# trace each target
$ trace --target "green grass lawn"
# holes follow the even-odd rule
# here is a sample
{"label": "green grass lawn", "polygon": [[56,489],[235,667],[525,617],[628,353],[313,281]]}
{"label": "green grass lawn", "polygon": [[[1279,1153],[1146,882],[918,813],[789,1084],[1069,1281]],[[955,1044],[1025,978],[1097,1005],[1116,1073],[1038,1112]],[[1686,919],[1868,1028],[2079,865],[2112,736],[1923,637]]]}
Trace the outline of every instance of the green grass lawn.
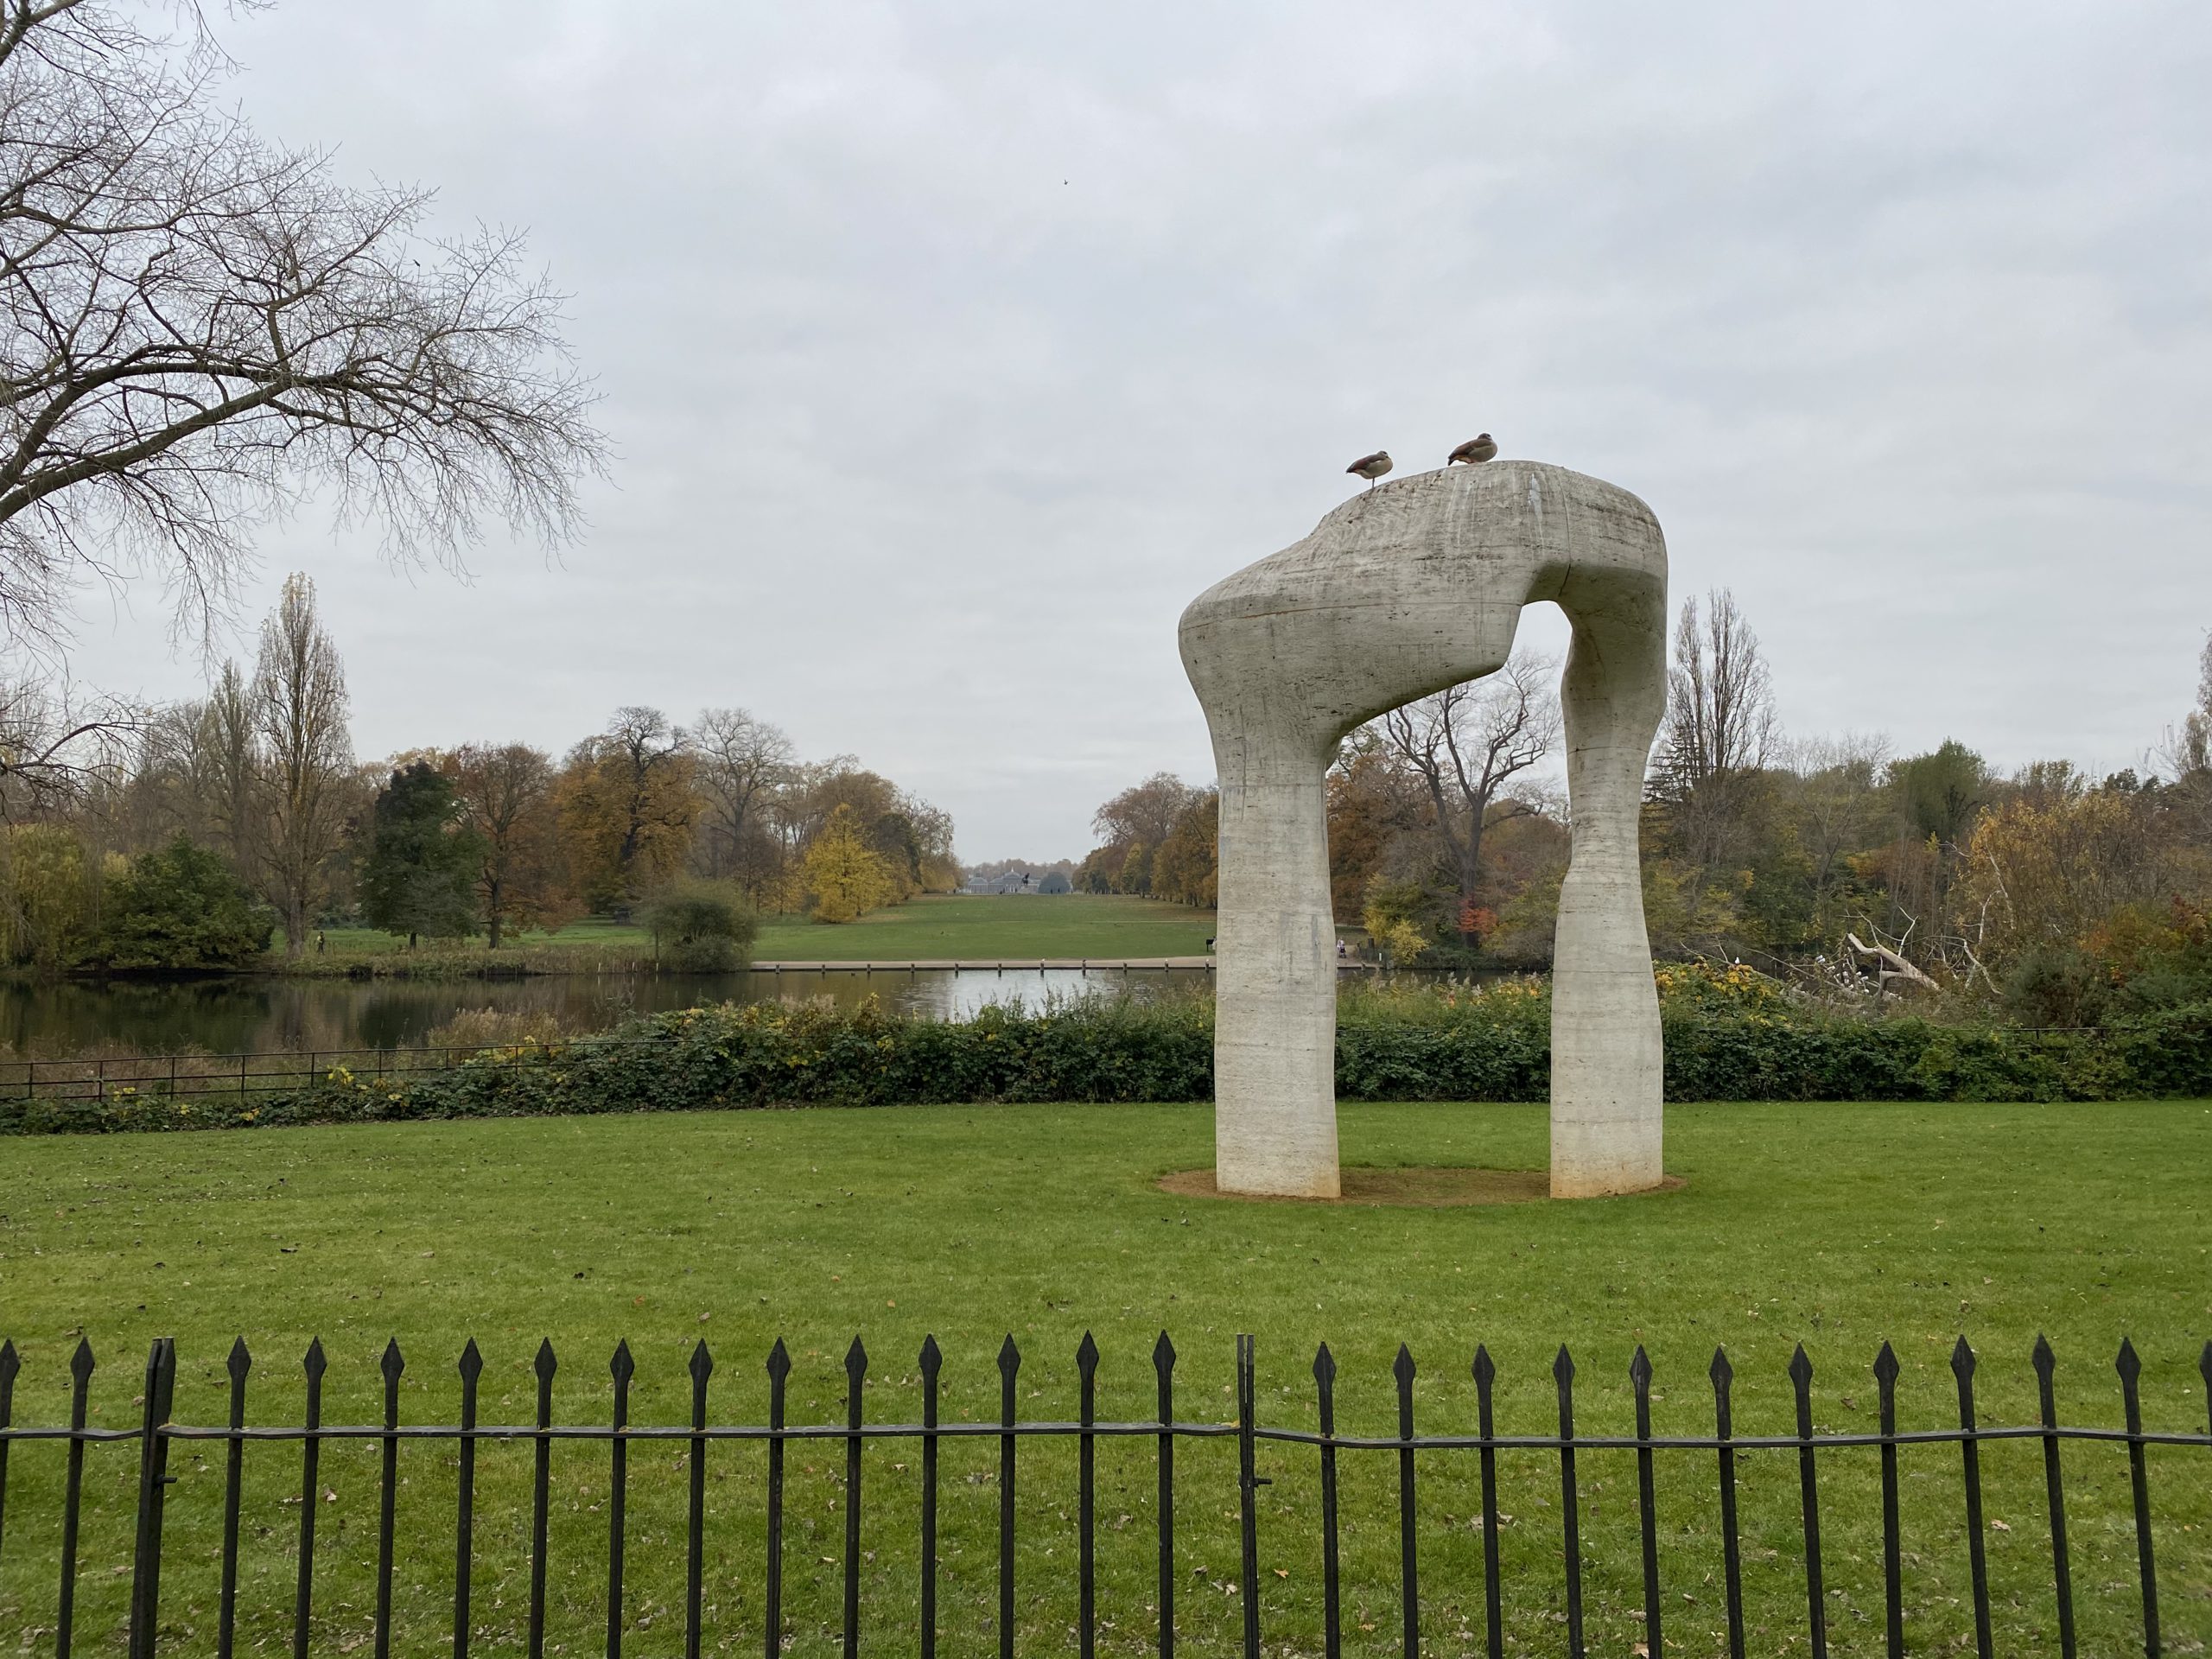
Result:
{"label": "green grass lawn", "polygon": [[[1214,912],[1132,896],[1071,894],[1049,898],[929,895],[836,925],[817,924],[795,915],[764,915],[753,954],[760,960],[883,960],[1202,956],[1216,926]],[[651,946],[644,926],[590,917],[548,935],[527,935],[502,947],[501,957],[518,961],[598,951],[645,954]],[[327,929],[323,965],[404,951],[404,940],[367,927]],[[459,951],[488,954],[482,938],[438,943],[427,948],[442,957]],[[308,969],[318,967],[311,944]]]}
{"label": "green grass lawn", "polygon": [[[640,950],[650,947],[650,934],[640,923],[619,923],[605,918],[583,918],[551,933],[511,934],[502,943],[501,954],[523,954],[549,946],[606,945]],[[370,927],[333,927],[322,930],[328,954],[353,957],[405,953],[406,939]],[[465,948],[485,953],[488,949],[486,938],[480,934],[465,940],[432,940],[417,948],[442,951]],[[311,938],[308,955],[315,954]]]}
{"label": "green grass lawn", "polygon": [[924,896],[906,905],[870,912],[852,923],[830,926],[785,917],[764,918],[753,955],[760,960],[889,960],[1203,956],[1216,929],[1215,912],[1129,896],[1071,894],[1056,896]]}
{"label": "green grass lawn", "polygon": [[[1014,1107],[734,1113],[10,1141],[0,1233],[0,1327],[23,1351],[17,1421],[61,1420],[68,1355],[81,1329],[100,1356],[93,1422],[129,1424],[149,1338],[180,1341],[179,1420],[221,1421],[224,1351],[241,1332],[256,1356],[249,1421],[298,1421],[301,1351],[318,1333],[330,1353],[326,1421],[375,1421],[377,1353],[395,1332],[406,1351],[405,1420],[453,1422],[464,1338],[484,1345],[483,1420],[527,1421],[538,1337],[558,1346],[557,1421],[605,1421],[615,1339],[637,1355],[636,1420],[682,1421],[691,1344],[712,1344],[715,1421],[763,1421],[769,1344],[791,1341],[794,1422],[842,1421],[845,1347],[857,1331],[871,1354],[870,1419],[918,1419],[917,1347],[932,1332],[944,1346],[947,1418],[995,1416],[1000,1338],[1022,1344],[1021,1412],[1071,1418],[1078,1338],[1096,1333],[1102,1415],[1148,1416],[1155,1333],[1173,1332],[1181,1416],[1228,1419],[1235,1334],[1256,1333],[1263,1422],[1312,1426],[1313,1344],[1334,1345],[1343,1431],[1389,1433],[1397,1343],[1417,1358],[1420,1427],[1469,1432],[1476,1421],[1467,1365],[1478,1340],[1497,1360],[1502,1431],[1553,1428],[1553,1354],[1572,1344],[1585,1432],[1629,1430],[1630,1352],[1649,1346],[1660,1433],[1708,1432],[1712,1349],[1725,1340],[1736,1368],[1738,1433],[1789,1432],[1789,1354],[1801,1339],[1815,1361],[1815,1421],[1826,1430],[1872,1429],[1877,1344],[1896,1344],[1904,1427],[1955,1422],[1948,1346],[1961,1331],[1978,1347],[1985,1422],[2034,1421],[2031,1342],[2050,1333],[2065,1421],[2119,1424],[2113,1353],[2124,1332],[2142,1349],[2150,1426],[2204,1431],[2198,1348],[2212,1327],[2212,1104],[1672,1106],[1667,1160],[1686,1188],[1627,1200],[1440,1211],[1242,1204],[1165,1197],[1158,1176],[1210,1162],[1210,1115],[1199,1107]],[[2070,1444],[2064,1453],[2082,1654],[2140,1652],[2125,1451]],[[1179,1450],[1179,1615],[1186,1652],[1233,1652],[1238,1627],[1233,1446],[1205,1441]],[[1903,1451],[1909,1635],[1915,1652],[1971,1651],[1956,1449]],[[2015,1441],[1984,1451],[1999,1653],[2056,1652],[2039,1447]],[[1348,1161],[1540,1166],[1546,1146],[1541,1108],[1390,1105],[1343,1109]],[[1108,1440],[1099,1451],[1102,1650],[1136,1653],[1153,1641],[1154,1480],[1148,1441]],[[1481,1549],[1472,1454],[1421,1457],[1423,1626],[1433,1653],[1479,1651]],[[1269,1651],[1318,1652],[1319,1553],[1313,1452],[1262,1446],[1263,1611]],[[321,1461],[316,1651],[349,1652],[369,1628],[376,1518],[373,1446],[331,1444]],[[1074,1603],[1074,1453],[1066,1445],[1026,1442],[1021,1458],[1020,1650],[1064,1651]],[[682,1641],[683,1448],[641,1443],[631,1455],[629,1651],[669,1653]],[[1515,1651],[1562,1653],[1556,1460],[1501,1454],[1501,1540]],[[946,1446],[942,1615],[948,1653],[995,1650],[995,1441]],[[2169,1652],[2197,1652],[2212,1630],[2212,1451],[2150,1451]],[[1716,1506],[1709,1455],[1659,1458],[1669,1652],[1721,1651]],[[1878,1465],[1871,1450],[1821,1459],[1833,1652],[1881,1650]],[[551,1647],[597,1651],[604,1633],[606,1449],[556,1448]],[[1753,1651],[1803,1650],[1803,1589],[1793,1456],[1741,1459]],[[709,1454],[709,1643],[745,1651],[759,1642],[762,1452],[731,1445]],[[1632,1457],[1588,1452],[1580,1465],[1592,1654],[1626,1656],[1641,1636]],[[836,1652],[842,1450],[794,1446],[785,1560],[792,1652]],[[450,1629],[451,1447],[404,1448],[397,1652],[429,1651]],[[288,1445],[249,1447],[240,1651],[283,1649],[289,1627],[300,1456]],[[478,1465],[477,1652],[519,1651],[527,1584],[528,1449],[491,1446]],[[1395,1652],[1395,1458],[1344,1453],[1347,1653]],[[918,1455],[907,1443],[867,1451],[866,1616],[879,1649],[911,1649]],[[10,1465],[0,1625],[49,1652],[60,1450],[23,1444]],[[163,1652],[211,1649],[221,1459],[181,1455],[170,1501]],[[91,1451],[79,1636],[107,1638],[124,1607],[134,1454]]]}

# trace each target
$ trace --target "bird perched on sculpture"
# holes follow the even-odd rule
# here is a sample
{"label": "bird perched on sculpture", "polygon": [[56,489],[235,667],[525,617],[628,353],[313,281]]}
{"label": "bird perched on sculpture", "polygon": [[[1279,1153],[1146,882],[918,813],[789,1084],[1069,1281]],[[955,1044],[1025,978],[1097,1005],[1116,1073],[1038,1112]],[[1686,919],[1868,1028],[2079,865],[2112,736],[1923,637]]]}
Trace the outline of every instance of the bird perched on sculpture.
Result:
{"label": "bird perched on sculpture", "polygon": [[1490,434],[1484,432],[1453,448],[1447,458],[1447,467],[1452,463],[1479,464],[1491,461],[1498,453],[1497,447]]}
{"label": "bird perched on sculpture", "polygon": [[1391,471],[1394,464],[1391,457],[1386,450],[1378,450],[1357,460],[1346,468],[1347,473],[1359,476],[1368,480],[1370,487],[1375,480]]}

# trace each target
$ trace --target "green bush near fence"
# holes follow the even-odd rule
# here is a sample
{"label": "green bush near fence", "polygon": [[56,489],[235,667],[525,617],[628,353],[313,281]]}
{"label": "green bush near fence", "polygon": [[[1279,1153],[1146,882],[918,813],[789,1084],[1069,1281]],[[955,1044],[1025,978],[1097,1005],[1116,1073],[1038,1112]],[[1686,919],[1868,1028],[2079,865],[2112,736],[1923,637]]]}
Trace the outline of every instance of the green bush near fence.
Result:
{"label": "green bush near fence", "polygon": [[[816,1105],[862,1106],[948,1103],[1205,1101],[1212,1094],[1212,1005],[1198,997],[1148,1002],[1100,999],[1033,1009],[988,1007],[969,1020],[940,1021],[866,1007],[725,1005],[640,1018],[607,1037],[493,1049],[453,1068],[374,1077],[333,1069],[307,1085],[226,1097],[108,1086],[105,1099],[0,1100],[0,1133],[54,1133]],[[1672,969],[1661,972],[1668,1097],[1676,1100],[1998,1102],[2212,1096],[2212,1003],[2171,1009],[2130,1025],[2066,1033],[1840,1014],[1797,1001],[1744,976]],[[1337,1091],[1344,1100],[1524,1102],[1545,1099],[1548,1087],[1549,992],[1535,982],[1347,992],[1339,1011]]]}

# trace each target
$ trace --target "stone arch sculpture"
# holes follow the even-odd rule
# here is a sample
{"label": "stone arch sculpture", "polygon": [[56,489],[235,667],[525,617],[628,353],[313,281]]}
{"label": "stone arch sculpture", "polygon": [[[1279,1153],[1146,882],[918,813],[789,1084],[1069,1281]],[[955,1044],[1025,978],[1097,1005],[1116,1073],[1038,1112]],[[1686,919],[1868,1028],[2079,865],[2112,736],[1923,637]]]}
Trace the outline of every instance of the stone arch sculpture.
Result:
{"label": "stone arch sculpture", "polygon": [[1554,1197],[1595,1196],[1652,1188],[1662,1182],[1662,1044],[1641,893],[1637,823],[1643,773],[1665,698],[1666,554],[1659,524],[1641,499],[1608,483],[1551,465],[1504,460],[1414,476],[1354,495],[1301,541],[1230,576],[1194,600],[1179,622],[1181,658],[1210,722],[1220,787],[1216,1063],[1217,1184],[1226,1192],[1340,1197],[1334,1093],[1336,967],[1326,846],[1325,775],[1344,734],[1389,709],[1503,666],[1525,605],[1556,601],[1573,626],[1562,685],[1573,831],[1571,863],[1560,899],[1554,983],[1550,1189]]}

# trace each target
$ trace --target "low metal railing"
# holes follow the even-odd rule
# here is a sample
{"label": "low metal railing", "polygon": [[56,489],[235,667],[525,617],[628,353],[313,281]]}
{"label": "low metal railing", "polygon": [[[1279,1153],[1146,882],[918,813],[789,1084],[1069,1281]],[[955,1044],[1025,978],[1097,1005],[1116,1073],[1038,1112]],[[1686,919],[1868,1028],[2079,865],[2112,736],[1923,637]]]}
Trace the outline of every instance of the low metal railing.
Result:
{"label": "low metal railing", "polygon": [[[1484,1652],[1503,1655],[1507,1586],[1499,1560],[1498,1460],[1531,1456],[1557,1462],[1565,1651],[1584,1655],[1586,1613],[1578,1459],[1595,1452],[1634,1453],[1644,1644],[1651,1656],[1665,1651],[1656,1462],[1710,1457],[1718,1480],[1727,1652],[1747,1654],[1738,1460],[1766,1452],[1795,1457],[1805,1595],[1802,1630],[1815,1656],[1829,1644],[1821,1507],[1823,1461],[1853,1447],[1878,1449],[1885,1652],[1905,1653],[1906,1589],[1898,1470],[1902,1449],[1956,1446],[1961,1461],[1975,1651],[1995,1654],[1980,1455],[1991,1442],[2031,1441],[2041,1446],[2058,1652],[2076,1653],[2075,1581],[2069,1560],[2063,1446],[2082,1441],[2122,1445],[2128,1454],[2143,1652],[2163,1652],[2146,1447],[2212,1448],[2212,1434],[2145,1430],[2135,1348],[2124,1340],[2116,1357],[2125,1419],[2120,1427],[2063,1427],[2056,1417],[2054,1351],[2039,1338],[2031,1354],[2040,1409],[2034,1425],[1984,1427],[1975,1408],[1976,1356],[1961,1337],[1952,1354],[1957,1426],[1901,1431],[1897,1421],[1897,1357],[1885,1342],[1875,1360],[1878,1431],[1815,1433],[1811,1363],[1800,1345],[1789,1366],[1796,1432],[1758,1436],[1733,1431],[1731,1362],[1717,1349],[1710,1367],[1713,1432],[1686,1436],[1651,1433],[1652,1365],[1639,1345],[1629,1369],[1636,1418],[1632,1436],[1577,1432],[1573,1362],[1563,1346],[1555,1362],[1556,1433],[1500,1434],[1493,1419],[1497,1370],[1485,1347],[1472,1356],[1478,1415],[1475,1433],[1415,1432],[1415,1362],[1402,1345],[1395,1363],[1396,1434],[1344,1435],[1336,1429],[1336,1362],[1325,1344],[1313,1361],[1319,1430],[1267,1427],[1257,1421],[1255,1340],[1236,1338],[1235,1421],[1202,1423],[1175,1415],[1175,1349],[1164,1332],[1153,1351],[1158,1414],[1142,1421],[1099,1421],[1096,1408],[1099,1350],[1088,1334],[1077,1351],[1077,1415],[1071,1421],[1021,1421],[1016,1382],[1024,1359],[1010,1335],[998,1352],[999,1420],[946,1422],[940,1413],[943,1357],[933,1337],[920,1348],[921,1421],[868,1423],[861,1402],[871,1361],[857,1337],[844,1357],[847,1392],[842,1423],[789,1424],[790,1354],[780,1339],[767,1357],[767,1422],[713,1424],[708,1395],[715,1364],[703,1340],[691,1352],[689,1424],[641,1426],[629,1421],[634,1363],[626,1342],[610,1360],[613,1410],[603,1424],[556,1424],[552,1407],[557,1360],[549,1340],[537,1350],[534,1421],[494,1427],[477,1420],[483,1357],[473,1338],[461,1355],[458,1423],[403,1424],[399,1389],[405,1363],[395,1340],[384,1350],[382,1421],[343,1427],[321,1421],[326,1357],[319,1339],[306,1351],[304,1419],[282,1427],[246,1424],[251,1357],[242,1339],[230,1351],[227,1421],[218,1427],[172,1422],[178,1352],[166,1338],[149,1351],[138,1427],[87,1427],[94,1355],[84,1340],[73,1351],[67,1427],[22,1427],[12,1421],[19,1359],[12,1343],[0,1344],[0,1529],[8,1523],[8,1456],[17,1443],[66,1443],[54,1652],[67,1659],[76,1637],[74,1599],[79,1576],[101,1566],[79,1559],[88,1448],[135,1442],[139,1468],[127,1637],[132,1659],[153,1659],[157,1643],[169,1455],[176,1446],[219,1445],[226,1458],[215,1652],[229,1659],[238,1638],[242,1476],[246,1447],[298,1442],[301,1475],[292,1617],[293,1652],[304,1656],[316,1630],[315,1535],[322,1447],[334,1441],[372,1442],[381,1450],[372,1638],[378,1659],[390,1652],[402,1445],[451,1445],[459,1460],[453,1527],[452,1653],[465,1656],[477,1629],[470,1593],[476,1558],[476,1452],[486,1442],[527,1442],[533,1449],[526,1643],[533,1659],[545,1651],[551,1452],[556,1441],[604,1442],[609,1451],[605,1652],[619,1656],[625,1635],[627,1458],[632,1445],[673,1442],[687,1447],[685,1653],[701,1653],[709,1449],[733,1440],[765,1443],[762,1652],[775,1659],[785,1643],[785,1452],[796,1441],[842,1446],[842,1652],[861,1651],[864,1450],[872,1441],[918,1441],[921,1451],[918,1573],[909,1627],[926,1657],[938,1648],[939,1450],[946,1440],[980,1440],[997,1445],[997,1649],[1011,1659],[1020,1628],[1015,1581],[1020,1446],[1039,1439],[1076,1441],[1076,1641],[1086,1659],[1096,1646],[1096,1446],[1103,1439],[1150,1442],[1157,1476],[1156,1652],[1172,1659],[1177,1641],[1177,1446],[1190,1440],[1235,1441],[1243,1653],[1258,1659],[1267,1621],[1257,1496],[1262,1448],[1296,1449],[1317,1458],[1323,1602],[1319,1615],[1328,1655],[1340,1654],[1344,1624],[1339,1461],[1375,1453],[1396,1461],[1399,1642],[1414,1659],[1423,1638],[1420,1453],[1472,1454],[1480,1475]],[[2212,1398],[2212,1342],[2198,1363]]]}
{"label": "low metal railing", "polygon": [[470,1045],[266,1051],[212,1055],[182,1054],[50,1059],[0,1060],[0,1098],[103,1101],[137,1094],[181,1100],[295,1090],[332,1080],[334,1075],[378,1082],[439,1071],[487,1058],[516,1065],[543,1063],[556,1053],[672,1046],[668,1037],[591,1037]]}

